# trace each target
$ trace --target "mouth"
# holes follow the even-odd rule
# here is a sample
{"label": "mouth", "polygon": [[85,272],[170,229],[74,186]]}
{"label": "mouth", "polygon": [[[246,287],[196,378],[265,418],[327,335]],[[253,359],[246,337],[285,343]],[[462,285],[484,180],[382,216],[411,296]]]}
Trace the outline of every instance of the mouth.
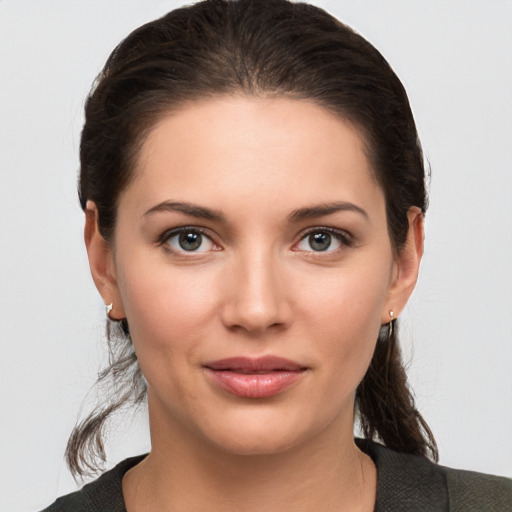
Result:
{"label": "mouth", "polygon": [[308,368],[288,359],[272,356],[267,356],[259,358],[237,357],[210,362],[204,365],[206,373],[212,383],[224,391],[236,396],[244,398],[267,398],[278,394],[284,391],[300,380]]}

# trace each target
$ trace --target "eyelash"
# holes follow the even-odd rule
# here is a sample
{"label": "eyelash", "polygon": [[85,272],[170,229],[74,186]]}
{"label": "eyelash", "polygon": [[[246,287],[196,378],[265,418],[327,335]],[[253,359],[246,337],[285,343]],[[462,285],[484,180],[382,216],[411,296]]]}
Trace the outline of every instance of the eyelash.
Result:
{"label": "eyelash", "polygon": [[[205,251],[177,251],[170,247],[168,243],[172,238],[184,233],[196,233],[208,239],[212,244],[217,245],[212,239],[207,230],[203,228],[195,226],[184,226],[166,231],[158,238],[157,245],[165,247],[166,250],[174,254],[183,255],[188,253],[189,257],[196,253]],[[342,245],[346,247],[351,247],[354,242],[352,235],[344,231],[329,227],[313,227],[301,233],[299,240],[292,246],[295,247],[307,238],[313,234],[320,233],[326,233],[334,237]],[[312,250],[304,251],[314,254],[321,255],[325,252]],[[336,250],[332,251],[326,250],[326,254],[336,252]],[[298,249],[291,249],[294,250],[298,252]]]}
{"label": "eyelash", "polygon": [[159,237],[157,241],[157,245],[164,247],[168,251],[172,253],[181,255],[189,253],[191,255],[198,251],[189,251],[183,250],[182,252],[172,249],[168,243],[172,238],[177,236],[181,234],[193,233],[198,234],[207,239],[212,243],[216,245],[212,238],[205,229],[200,227],[194,226],[185,226],[176,228],[166,231]]}
{"label": "eyelash", "polygon": [[[298,242],[293,245],[295,246],[313,234],[320,233],[326,233],[333,236],[342,245],[346,247],[350,247],[354,245],[354,240],[352,235],[345,231],[334,228],[323,226],[310,228],[302,233],[301,234]],[[320,255],[324,252],[311,250],[307,252]],[[331,253],[337,251],[326,251],[326,253]]]}

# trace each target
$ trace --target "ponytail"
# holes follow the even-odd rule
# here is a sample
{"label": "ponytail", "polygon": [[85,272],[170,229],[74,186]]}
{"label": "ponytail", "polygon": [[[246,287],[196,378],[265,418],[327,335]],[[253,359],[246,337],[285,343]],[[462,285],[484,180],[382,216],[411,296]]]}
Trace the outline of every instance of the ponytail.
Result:
{"label": "ponytail", "polygon": [[436,462],[439,458],[437,445],[432,432],[424,419],[415,406],[414,398],[408,386],[406,372],[402,362],[397,334],[397,324],[395,319],[393,326],[388,328],[389,324],[381,329],[374,354],[368,369],[356,392],[356,406],[359,412],[361,429],[365,438],[370,440],[379,439],[388,447],[393,450],[427,457]]}
{"label": "ponytail", "polygon": [[83,420],[78,422],[74,428],[68,441],[65,453],[65,458],[72,475],[76,477],[92,477],[102,469],[106,459],[106,454],[104,444],[105,432],[113,415],[121,410],[142,405],[146,402],[147,390],[147,385],[140,369],[130,336],[126,319],[117,322],[107,320],[107,334],[109,358],[109,363],[99,374],[95,387],[102,399],[98,404]]}

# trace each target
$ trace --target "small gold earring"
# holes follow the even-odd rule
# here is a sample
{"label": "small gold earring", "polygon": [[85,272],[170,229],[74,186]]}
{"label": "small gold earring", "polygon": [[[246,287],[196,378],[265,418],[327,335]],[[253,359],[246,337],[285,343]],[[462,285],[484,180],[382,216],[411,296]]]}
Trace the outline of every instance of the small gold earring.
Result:
{"label": "small gold earring", "polygon": [[391,309],[389,312],[390,320],[388,330],[388,339],[390,339],[393,333],[393,325],[395,320],[394,315],[394,313]]}

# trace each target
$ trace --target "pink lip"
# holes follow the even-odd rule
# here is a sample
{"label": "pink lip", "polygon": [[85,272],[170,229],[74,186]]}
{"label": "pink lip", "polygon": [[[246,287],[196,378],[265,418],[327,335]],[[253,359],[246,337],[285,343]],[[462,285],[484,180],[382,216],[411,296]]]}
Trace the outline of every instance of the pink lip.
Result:
{"label": "pink lip", "polygon": [[224,359],[208,363],[204,365],[210,379],[223,390],[240,397],[247,398],[265,398],[273,396],[283,391],[299,380],[307,368],[287,359],[273,356],[267,356],[259,358],[237,357]]}

